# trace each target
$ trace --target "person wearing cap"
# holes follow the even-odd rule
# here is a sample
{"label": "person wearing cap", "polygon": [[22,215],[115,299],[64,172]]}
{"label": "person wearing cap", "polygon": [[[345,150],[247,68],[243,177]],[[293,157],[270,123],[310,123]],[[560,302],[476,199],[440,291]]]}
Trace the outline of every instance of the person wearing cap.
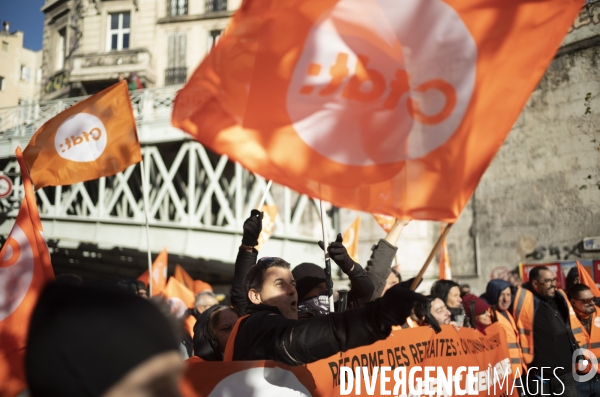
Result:
{"label": "person wearing cap", "polygon": [[313,362],[352,348],[371,344],[386,337],[390,334],[392,326],[402,324],[409,315],[415,301],[422,301],[427,298],[397,285],[391,288],[384,296],[359,308],[298,320],[296,282],[290,269],[289,263],[280,258],[263,257],[248,272],[244,281],[244,289],[248,300],[247,315],[238,319],[229,339],[225,350],[224,361],[237,360],[272,360],[290,365],[299,365]]}
{"label": "person wearing cap", "polygon": [[462,299],[465,312],[468,318],[471,319],[471,326],[475,328],[484,334],[487,327],[492,324],[492,320],[490,310],[490,306],[487,302],[473,294],[466,294]]}
{"label": "person wearing cap", "polygon": [[25,373],[31,397],[76,397],[80,396],[101,397],[177,397],[179,382],[184,366],[179,354],[177,341],[173,326],[152,302],[118,288],[101,288],[49,283],[42,292],[31,318],[25,357]]}
{"label": "person wearing cap", "polygon": [[[296,282],[296,287],[298,295],[298,308],[300,317],[304,318],[316,315],[328,314],[330,309],[326,283],[325,270],[321,267],[312,263],[303,263],[293,268],[292,273]],[[342,235],[338,234],[336,240],[328,246],[327,250],[330,257],[349,278],[351,284],[351,288],[347,296],[347,308],[356,308],[370,301],[374,290],[373,284],[363,268],[351,258],[342,242]],[[324,250],[324,243],[319,241],[319,246]],[[335,306],[335,311],[339,310],[338,306]]]}
{"label": "person wearing cap", "polygon": [[521,338],[518,325],[510,311],[513,299],[513,289],[517,289],[509,282],[501,279],[494,279],[487,283],[486,292],[480,297],[490,304],[495,312],[495,317],[500,325],[506,336],[510,361],[513,375],[517,377],[521,383],[521,377],[527,372],[527,365],[525,364],[521,342]]}

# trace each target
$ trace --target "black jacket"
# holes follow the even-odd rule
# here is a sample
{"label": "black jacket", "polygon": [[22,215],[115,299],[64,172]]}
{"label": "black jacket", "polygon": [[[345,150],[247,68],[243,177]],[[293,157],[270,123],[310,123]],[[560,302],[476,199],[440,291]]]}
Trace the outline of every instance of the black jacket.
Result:
{"label": "black jacket", "polygon": [[370,301],[373,295],[374,289],[374,285],[372,281],[368,276],[365,270],[357,263],[355,263],[353,270],[347,274],[351,283],[351,289],[348,294],[348,302],[347,306],[349,309],[353,308],[357,308],[362,306]]}
{"label": "black jacket", "polygon": [[568,304],[560,293],[556,292],[554,298],[546,299],[539,296],[533,289],[529,282],[522,286],[532,292],[534,297],[534,357],[532,362],[529,367],[547,367],[556,368],[556,374],[561,375],[571,371],[572,361],[572,353],[576,347],[576,343],[570,325]]}
{"label": "black jacket", "polygon": [[248,305],[248,317],[242,321],[234,342],[234,360],[260,360],[267,359],[290,365],[297,365],[310,363],[359,346],[368,345],[387,337],[391,331],[391,327],[382,325],[380,301],[370,303],[360,308],[302,320],[293,320],[285,318],[276,307],[264,305]]}
{"label": "black jacket", "polygon": [[370,300],[373,300],[379,298],[383,292],[387,279],[391,272],[391,266],[398,248],[392,245],[384,239],[380,239],[378,243],[372,247],[372,254],[367,264],[366,271],[367,276],[370,278],[374,286],[374,290]]}
{"label": "black jacket", "polygon": [[258,251],[254,250],[254,249],[250,252],[240,248],[236,259],[234,271],[234,277],[230,294],[232,306],[238,310],[242,315],[246,314],[246,309],[248,304],[246,294],[244,293],[243,282],[246,275],[251,267],[257,263]]}

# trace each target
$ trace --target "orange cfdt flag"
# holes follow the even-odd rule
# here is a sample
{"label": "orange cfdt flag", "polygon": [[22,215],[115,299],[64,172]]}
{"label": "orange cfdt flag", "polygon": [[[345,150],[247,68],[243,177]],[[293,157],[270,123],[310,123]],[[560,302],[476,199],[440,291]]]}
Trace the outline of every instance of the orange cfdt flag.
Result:
{"label": "orange cfdt flag", "polygon": [[592,293],[596,298],[600,298],[600,291],[590,274],[586,270],[580,263],[581,262],[577,261],[577,266],[579,277],[580,283],[585,285],[589,287]]}
{"label": "orange cfdt flag", "polygon": [[[170,277],[162,293],[165,296],[170,300],[175,300],[175,302],[170,302],[171,305],[180,306],[176,310],[183,311],[189,308],[193,308],[195,304],[195,298],[194,293],[174,277]],[[193,336],[193,330],[196,320],[194,316],[187,316],[186,318],[184,313],[185,320],[184,321],[184,327],[190,336]]]}
{"label": "orange cfdt flag", "polygon": [[[439,264],[439,280],[451,280],[452,278],[449,258],[446,239],[444,238],[441,246],[439,252],[438,260]],[[443,225],[440,233],[443,234],[444,230]]]}
{"label": "orange cfdt flag", "polygon": [[176,264],[174,272],[173,277],[188,288],[191,292],[194,288],[194,281],[192,277],[178,264]]}
{"label": "orange cfdt flag", "polygon": [[141,154],[132,107],[126,82],[120,82],[74,105],[46,122],[34,135],[24,151],[24,156],[36,189],[47,186],[67,185],[113,175],[124,170],[129,166],[141,161]]}
{"label": "orange cfdt flag", "polygon": [[4,245],[0,251],[0,321],[0,396],[15,396],[26,387],[24,368],[24,357],[30,317],[41,291],[46,283],[54,278],[49,252],[44,237],[35,197],[20,148],[17,148],[17,157],[21,170],[25,196],[14,225]]}
{"label": "orange cfdt flag", "polygon": [[379,214],[372,214],[375,219],[377,222],[382,228],[386,233],[389,233],[391,229],[395,222],[395,218],[391,216]]}
{"label": "orange cfdt flag", "polygon": [[148,270],[146,270],[136,279],[140,281],[142,281],[148,288],[149,281]]}
{"label": "orange cfdt flag", "polygon": [[262,227],[261,233],[258,238],[258,244],[256,250],[260,251],[260,250],[273,234],[275,225],[276,218],[278,214],[278,209],[276,205],[263,205],[260,210],[263,212]]}
{"label": "orange cfdt flag", "polygon": [[546,69],[583,4],[583,0],[496,1],[480,0],[428,0],[425,7],[422,0],[404,0],[401,7],[394,1],[334,0],[246,0],[232,19],[228,29],[176,97],[172,118],[173,125],[188,132],[203,144],[260,175],[302,193],[328,201],[337,206],[409,219],[455,222]]}
{"label": "orange cfdt flag", "polygon": [[159,295],[164,289],[166,285],[167,281],[168,255],[167,248],[164,248],[159,254],[154,261],[152,265],[152,296]]}
{"label": "orange cfdt flag", "polygon": [[342,243],[346,248],[350,257],[356,262],[359,263],[358,254],[358,246],[360,226],[361,220],[360,216],[358,216],[344,233]]}
{"label": "orange cfdt flag", "polygon": [[201,280],[194,280],[194,286],[193,290],[195,294],[202,293],[200,292],[208,291],[213,292],[212,286],[208,283]]}

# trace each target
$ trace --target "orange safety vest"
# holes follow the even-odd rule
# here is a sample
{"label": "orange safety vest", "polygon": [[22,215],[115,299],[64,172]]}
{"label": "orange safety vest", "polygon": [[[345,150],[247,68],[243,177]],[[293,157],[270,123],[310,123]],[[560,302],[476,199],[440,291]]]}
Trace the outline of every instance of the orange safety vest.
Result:
{"label": "orange safety vest", "polygon": [[233,361],[234,347],[236,337],[239,330],[239,327],[242,321],[250,315],[246,315],[239,318],[238,319],[231,332],[228,339],[224,353],[223,362],[229,362]]}
{"label": "orange safety vest", "polygon": [[504,316],[498,309],[496,312],[496,316],[500,324],[506,335],[509,355],[513,374],[516,375],[518,370],[519,376],[520,376],[527,371],[527,367],[525,363],[521,346],[519,328],[515,322],[510,312],[506,311],[507,316]]}
{"label": "orange safety vest", "polygon": [[[524,288],[518,286],[513,305],[513,317],[519,326],[520,339],[523,357],[527,366],[533,361],[534,355],[534,314],[534,296],[532,292]],[[572,332],[577,342],[581,344],[583,340],[583,329],[577,318],[565,293],[561,289],[555,290],[562,295],[568,307],[569,316],[569,320]]]}
{"label": "orange safety vest", "polygon": [[600,308],[596,306],[595,307],[596,312],[592,314],[591,327],[591,332],[589,335],[586,329],[577,318],[576,320],[578,325],[582,330],[581,335],[582,342],[578,341],[580,347],[591,351],[595,355],[597,359],[600,359]]}

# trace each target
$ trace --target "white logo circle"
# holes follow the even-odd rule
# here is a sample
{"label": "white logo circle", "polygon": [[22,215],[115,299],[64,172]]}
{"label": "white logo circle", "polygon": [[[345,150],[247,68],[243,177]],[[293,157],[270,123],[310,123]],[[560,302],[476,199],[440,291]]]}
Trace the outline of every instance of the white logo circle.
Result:
{"label": "white logo circle", "polygon": [[105,127],[101,120],[96,116],[86,113],[79,113],[70,117],[61,124],[56,133],[54,142],[57,153],[63,158],[77,162],[88,162],[93,161],[99,158],[105,150],[107,142],[107,135]]}
{"label": "white logo circle", "polygon": [[474,90],[476,69],[477,47],[473,37],[456,11],[441,0],[403,0],[400,4],[395,0],[341,0],[317,21],[307,36],[303,51],[295,67],[287,95],[287,109],[295,130],[303,141],[323,156],[342,164],[360,166],[390,163],[423,157],[446,142],[457,130],[462,121]]}
{"label": "white logo circle", "polygon": [[11,314],[21,303],[28,291],[33,278],[34,264],[33,252],[27,237],[21,228],[15,224],[5,244],[3,257],[0,260],[5,264],[10,264],[6,267],[0,268],[0,290],[4,292],[0,296],[0,322]]}
{"label": "white logo circle", "polygon": [[[586,382],[592,379],[596,375],[598,366],[598,360],[594,353],[593,353],[587,349],[581,348],[577,348],[572,354],[572,374],[576,382]],[[585,371],[588,370],[590,371],[586,373],[580,373]]]}

